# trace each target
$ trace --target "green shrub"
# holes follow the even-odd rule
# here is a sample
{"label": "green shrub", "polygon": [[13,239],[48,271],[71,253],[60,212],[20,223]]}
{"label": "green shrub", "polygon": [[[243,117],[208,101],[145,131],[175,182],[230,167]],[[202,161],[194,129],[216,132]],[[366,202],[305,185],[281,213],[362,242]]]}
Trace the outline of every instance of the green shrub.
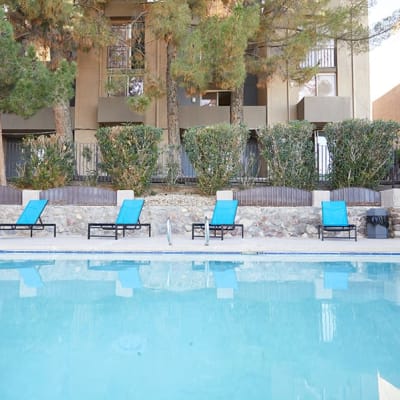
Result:
{"label": "green shrub", "polygon": [[216,190],[221,189],[228,184],[230,179],[236,175],[240,169],[241,159],[248,136],[248,132],[244,127],[240,127],[236,125],[221,124],[211,126],[190,128],[185,134],[183,139],[184,147],[193,166],[196,172],[199,187],[202,192],[206,194],[214,194]]}
{"label": "green shrub", "polygon": [[157,145],[161,139],[162,133],[162,129],[149,126],[128,124],[120,126],[99,128],[96,133],[102,156],[101,168],[111,177],[114,186],[119,189],[133,189],[135,193],[140,194],[148,187],[151,182],[151,178],[156,168],[158,153]]}
{"label": "green shrub", "polygon": [[372,121],[360,119],[355,119],[334,123],[328,124],[324,130],[326,136],[328,149],[332,158],[329,176],[329,181],[332,188],[351,187],[359,187],[376,188],[384,177],[388,174],[389,170],[393,163],[393,148],[397,141],[400,127],[399,124],[393,121]]}
{"label": "green shrub", "polygon": [[265,127],[259,131],[259,140],[262,146],[262,154],[266,162],[271,185],[276,186],[283,186],[311,190],[315,188],[317,177],[316,164],[314,151],[313,132],[314,128],[313,125],[306,121],[291,121],[286,124],[281,123],[277,124],[272,127]]}
{"label": "green shrub", "polygon": [[36,137],[31,136],[23,139],[22,146],[22,161],[18,166],[18,177],[16,181],[16,185],[23,188],[41,189],[45,190],[51,188],[64,186],[72,180],[74,171],[74,148],[72,142],[54,135],[50,136],[42,136]]}

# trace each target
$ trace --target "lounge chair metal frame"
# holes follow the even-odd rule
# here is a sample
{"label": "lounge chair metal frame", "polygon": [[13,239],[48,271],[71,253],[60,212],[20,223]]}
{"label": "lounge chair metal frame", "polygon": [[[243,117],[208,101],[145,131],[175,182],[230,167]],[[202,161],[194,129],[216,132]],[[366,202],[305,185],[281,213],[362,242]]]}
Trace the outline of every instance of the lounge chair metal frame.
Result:
{"label": "lounge chair metal frame", "polygon": [[[322,222],[318,227],[318,238],[322,240],[322,242],[325,238],[338,239],[353,239],[357,242],[357,229],[355,224],[349,224],[347,221],[347,209],[345,201],[326,201],[322,203],[322,212],[324,217],[324,206],[331,205],[336,205],[339,207],[339,211],[343,213],[342,215],[339,215],[339,219],[343,219],[338,221],[337,225],[331,223],[327,224]],[[347,232],[349,235],[343,236],[334,235],[333,233],[340,233],[343,232]],[[354,235],[351,233],[354,232]],[[331,235],[328,233],[332,233]]]}
{"label": "lounge chair metal frame", "polygon": [[[215,218],[215,212],[217,208],[217,204],[214,209],[214,214],[211,220],[208,224],[209,232],[211,233],[210,237],[224,239],[224,233],[232,231],[236,229],[240,229],[242,239],[244,236],[244,228],[243,224],[239,224],[233,223],[229,224],[221,223],[212,223]],[[196,237],[205,237],[206,233],[206,222],[202,223],[192,223],[192,241]],[[228,201],[233,203],[237,209],[237,204],[238,204],[237,200],[218,200],[217,203],[220,202]],[[236,209],[234,210],[233,221],[236,215]]]}
{"label": "lounge chair metal frame", "polygon": [[[148,233],[151,238],[151,223],[140,223],[140,221],[136,224],[125,224],[103,223],[88,223],[88,240],[92,237],[113,237],[116,241],[118,238],[118,234],[121,230],[124,238],[126,231],[139,230],[143,227],[148,227]],[[93,229],[100,229],[103,231],[113,231],[113,234],[108,235],[102,234],[94,234],[90,231]]]}
{"label": "lounge chair metal frame", "polygon": [[[136,200],[125,200],[123,204],[120,209],[119,215],[115,223],[88,223],[88,240],[92,237],[113,237],[116,241],[121,230],[124,238],[127,231],[139,230],[143,228],[147,228],[149,237],[151,236],[151,223],[141,223],[138,217],[136,223],[129,223],[131,222],[124,223],[118,222],[121,212],[125,202],[134,201],[134,202],[138,201],[139,207],[135,211],[140,215],[144,202],[141,198]],[[92,233],[92,230],[99,230],[108,232],[112,232],[112,234],[100,234]]]}
{"label": "lounge chair metal frame", "polygon": [[[329,226],[319,225],[318,228],[318,238],[321,238],[322,242],[325,238],[342,239],[353,239],[357,242],[357,233],[356,226],[352,224],[347,225],[349,226]],[[325,232],[348,232],[348,236],[327,235]],[[353,236],[351,235],[352,231],[354,231],[354,235]]]}
{"label": "lounge chair metal frame", "polygon": [[[30,237],[34,236],[33,235],[33,231],[42,231],[49,227],[53,228],[53,236],[56,237],[56,224],[43,223],[41,219],[41,215],[48,202],[47,200],[30,200],[24,209],[21,215],[16,223],[0,223],[0,230],[11,231],[26,230],[30,230]],[[34,224],[25,222],[26,218],[26,214],[30,206],[36,202],[42,206],[40,210],[36,211],[38,215],[33,214],[32,221],[35,220]]]}
{"label": "lounge chair metal frame", "polygon": [[[215,225],[209,224],[209,229],[212,234],[210,237],[217,238],[221,238],[222,241],[224,237],[224,232],[234,231],[237,227],[241,229],[241,237],[244,238],[244,229],[243,224],[220,225]],[[192,223],[192,241],[196,237],[205,237],[205,223]],[[200,233],[196,235],[196,231],[200,231]]]}

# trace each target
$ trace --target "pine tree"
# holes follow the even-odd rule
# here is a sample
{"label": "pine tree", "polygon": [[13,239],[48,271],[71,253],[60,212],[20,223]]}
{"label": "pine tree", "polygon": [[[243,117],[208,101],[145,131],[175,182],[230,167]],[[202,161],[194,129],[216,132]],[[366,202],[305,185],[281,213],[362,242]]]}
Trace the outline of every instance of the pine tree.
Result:
{"label": "pine tree", "polygon": [[89,50],[96,47],[100,47],[112,41],[112,34],[107,20],[104,16],[103,7],[105,0],[37,0],[33,1],[21,0],[3,0],[2,4],[7,8],[7,16],[14,28],[16,39],[24,45],[33,44],[37,50],[42,52],[43,59],[49,59],[47,65],[50,71],[57,71],[57,78],[52,87],[53,93],[53,107],[56,130],[56,134],[72,139],[72,128],[69,101],[73,96],[73,83],[75,72],[74,61],[79,50]]}
{"label": "pine tree", "polygon": [[179,52],[179,58],[174,62],[173,67],[175,77],[186,89],[191,94],[203,92],[211,87],[219,89],[232,90],[231,123],[241,123],[243,118],[242,112],[243,96],[243,84],[246,77],[246,50],[250,39],[256,32],[260,23],[259,5],[257,3],[251,4],[247,2],[229,2],[214,14],[210,8],[207,15],[203,17],[186,38]]}
{"label": "pine tree", "polygon": [[[174,4],[166,8],[167,1],[157,3],[158,8],[163,7],[163,13],[153,14],[153,23],[158,22],[158,31],[163,32],[168,41],[175,37],[173,56],[169,61],[171,65],[167,86],[172,85],[174,94],[178,83],[184,87],[189,94],[201,93],[210,88],[231,90],[231,123],[243,123],[243,85],[247,74],[257,75],[259,86],[266,85],[274,77],[301,83],[307,82],[317,71],[318,65],[305,67],[303,62],[308,52],[322,43],[332,40],[341,45],[348,45],[352,51],[367,51],[371,37],[377,39],[389,35],[400,19],[398,12],[375,25],[373,32],[369,32],[367,24],[368,2],[364,0],[352,0],[333,6],[331,0],[238,0],[224,0],[209,2],[201,0],[179,1],[180,7],[173,7],[177,3],[170,0]],[[177,115],[177,101],[176,96],[168,96],[168,110],[176,110],[172,115]],[[179,123],[175,118],[173,129],[169,129],[170,140],[174,141],[172,137],[179,134]],[[181,8],[185,10],[185,22],[177,20],[171,23]],[[192,26],[187,20],[187,7],[191,10]],[[218,10],[214,12],[216,3]]]}
{"label": "pine tree", "polygon": [[[0,113],[9,113],[13,113],[23,117],[30,117],[41,108],[47,106],[51,101],[49,94],[48,87],[53,85],[53,79],[52,75],[42,63],[36,57],[34,49],[30,47],[25,52],[21,45],[15,41],[13,30],[11,25],[4,16],[4,12],[0,8],[0,57],[3,61],[0,64]],[[0,115],[0,185],[7,185],[6,181],[4,152],[2,136],[1,114]]]}
{"label": "pine tree", "polygon": [[167,102],[168,134],[168,145],[177,146],[180,144],[177,95],[178,85],[172,74],[172,63],[176,60],[178,51],[184,38],[188,33],[191,22],[191,15],[190,8],[186,0],[167,0],[155,3],[150,7],[149,16],[149,20],[150,26],[157,39],[161,39],[165,42],[167,55],[166,78]]}

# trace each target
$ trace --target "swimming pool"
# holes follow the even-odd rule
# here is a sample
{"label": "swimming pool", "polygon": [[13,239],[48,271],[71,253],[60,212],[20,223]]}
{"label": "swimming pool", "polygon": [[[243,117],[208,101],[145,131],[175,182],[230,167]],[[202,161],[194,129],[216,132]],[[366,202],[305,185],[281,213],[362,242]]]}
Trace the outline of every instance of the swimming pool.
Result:
{"label": "swimming pool", "polygon": [[1,254],[0,266],[0,400],[69,399],[145,399],[149,400],[224,399],[268,400],[313,399],[387,399],[379,395],[379,387],[399,393],[400,383],[400,258],[351,257],[289,257],[260,255],[132,254],[111,255],[72,254]]}

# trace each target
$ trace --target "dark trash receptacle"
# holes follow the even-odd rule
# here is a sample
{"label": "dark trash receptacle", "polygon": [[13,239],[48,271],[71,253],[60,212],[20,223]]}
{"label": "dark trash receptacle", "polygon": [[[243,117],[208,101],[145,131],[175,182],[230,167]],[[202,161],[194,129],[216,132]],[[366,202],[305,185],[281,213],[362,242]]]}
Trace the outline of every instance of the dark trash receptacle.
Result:
{"label": "dark trash receptacle", "polygon": [[376,209],[371,209],[367,211],[367,215],[366,219],[367,223],[367,238],[376,238],[378,239],[383,238],[388,238],[389,218],[387,210],[382,208],[374,208]]}

